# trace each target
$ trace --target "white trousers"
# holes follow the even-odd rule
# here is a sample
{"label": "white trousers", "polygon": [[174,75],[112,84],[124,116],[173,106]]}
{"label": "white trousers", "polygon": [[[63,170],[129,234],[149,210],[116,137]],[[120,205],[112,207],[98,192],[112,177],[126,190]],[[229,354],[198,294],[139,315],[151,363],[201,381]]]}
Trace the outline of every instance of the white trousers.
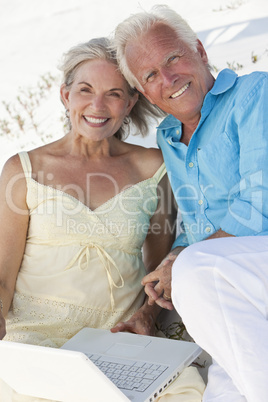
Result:
{"label": "white trousers", "polygon": [[203,398],[203,402],[268,402],[268,248],[268,236],[255,237],[232,237],[202,241],[186,248],[176,259],[172,271],[172,300],[189,333],[199,345],[213,357],[213,363],[209,370],[208,379],[208,385]]}

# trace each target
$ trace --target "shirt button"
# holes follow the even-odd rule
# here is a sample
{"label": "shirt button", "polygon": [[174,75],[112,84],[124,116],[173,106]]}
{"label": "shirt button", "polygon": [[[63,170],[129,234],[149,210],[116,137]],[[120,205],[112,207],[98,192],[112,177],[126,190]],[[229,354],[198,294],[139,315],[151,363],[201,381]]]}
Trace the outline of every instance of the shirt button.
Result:
{"label": "shirt button", "polygon": [[171,140],[168,140],[168,142],[171,146],[172,144]]}
{"label": "shirt button", "polygon": [[201,198],[198,202],[199,205],[202,205],[203,204],[203,200]]}
{"label": "shirt button", "polygon": [[194,164],[193,162],[190,162],[188,166],[191,168],[195,165]]}
{"label": "shirt button", "polygon": [[176,130],[176,134],[179,135],[180,131],[178,130]]}
{"label": "shirt button", "polygon": [[206,233],[208,233],[212,230],[211,229],[210,227],[206,227],[205,230]]}

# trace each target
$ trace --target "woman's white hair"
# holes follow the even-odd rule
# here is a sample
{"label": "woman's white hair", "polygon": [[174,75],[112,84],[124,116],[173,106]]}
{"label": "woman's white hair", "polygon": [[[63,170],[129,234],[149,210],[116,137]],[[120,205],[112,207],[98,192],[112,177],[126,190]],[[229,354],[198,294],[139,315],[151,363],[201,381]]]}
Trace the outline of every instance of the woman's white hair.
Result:
{"label": "woman's white hair", "polygon": [[[57,67],[63,72],[63,83],[68,87],[72,86],[78,68],[85,62],[98,59],[105,60],[112,63],[118,67],[115,51],[112,48],[110,39],[105,37],[95,38],[87,42],[79,44],[73,47],[63,55],[62,63]],[[119,140],[124,139],[128,136],[130,129],[130,122],[134,125],[136,134],[140,134],[143,136],[147,135],[149,130],[149,119],[152,118],[156,119],[167,115],[160,110],[157,106],[153,105],[140,93],[138,100],[132,109],[125,124],[124,123],[115,135]],[[137,93],[136,89],[127,83],[128,91],[129,95],[132,97]],[[68,121],[70,127],[70,120],[69,122]]]}
{"label": "woman's white hair", "polygon": [[177,34],[178,38],[190,47],[193,51],[197,52],[197,35],[183,18],[172,9],[165,5],[156,5],[148,12],[145,11],[132,15],[118,25],[114,32],[113,47],[115,49],[119,66],[122,73],[132,87],[136,87],[137,89],[141,89],[140,84],[130,70],[126,60],[125,53],[126,46],[129,41],[135,40],[149,31],[154,26],[158,24],[163,24],[171,28]]}

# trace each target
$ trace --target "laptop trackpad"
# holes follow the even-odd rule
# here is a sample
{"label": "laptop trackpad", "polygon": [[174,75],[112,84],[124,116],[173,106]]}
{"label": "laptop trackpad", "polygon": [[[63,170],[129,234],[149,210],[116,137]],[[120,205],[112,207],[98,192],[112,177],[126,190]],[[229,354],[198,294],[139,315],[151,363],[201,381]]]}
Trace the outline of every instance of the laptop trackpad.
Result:
{"label": "laptop trackpad", "polygon": [[111,346],[106,352],[107,355],[114,355],[118,357],[124,357],[129,358],[134,357],[141,353],[144,349],[150,342],[151,341],[147,342],[145,343],[147,344],[141,345],[126,344],[120,343],[116,343]]}

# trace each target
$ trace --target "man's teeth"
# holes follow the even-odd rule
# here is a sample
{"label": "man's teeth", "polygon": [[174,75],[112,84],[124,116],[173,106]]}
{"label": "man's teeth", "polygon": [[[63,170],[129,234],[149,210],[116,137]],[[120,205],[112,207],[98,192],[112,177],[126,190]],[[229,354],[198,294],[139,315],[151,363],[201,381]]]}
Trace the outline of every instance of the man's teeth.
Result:
{"label": "man's teeth", "polygon": [[171,95],[171,98],[175,98],[179,96],[183,93],[184,93],[187,88],[189,87],[189,83],[188,83],[177,92]]}
{"label": "man's teeth", "polygon": [[98,124],[103,123],[109,119],[105,118],[107,119],[101,119],[90,117],[88,117],[84,116],[85,120],[89,122],[89,123]]}

